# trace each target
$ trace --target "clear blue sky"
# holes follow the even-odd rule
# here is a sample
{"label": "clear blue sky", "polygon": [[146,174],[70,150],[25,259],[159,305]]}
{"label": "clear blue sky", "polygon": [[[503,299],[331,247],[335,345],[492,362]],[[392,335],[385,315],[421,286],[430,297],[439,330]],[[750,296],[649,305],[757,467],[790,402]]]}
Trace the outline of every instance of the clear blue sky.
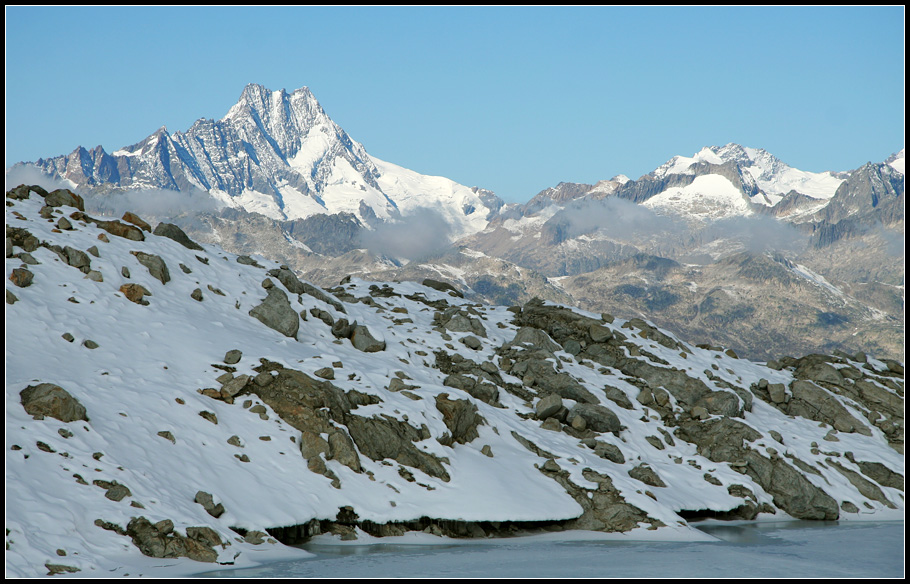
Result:
{"label": "clear blue sky", "polygon": [[69,153],[77,146],[103,145],[108,152],[139,141],[164,124],[171,132],[186,130],[197,118],[221,118],[251,81],[275,90],[309,86],[328,114],[372,155],[425,174],[442,175],[467,185],[489,188],[508,201],[522,201],[561,181],[592,183],[622,173],[636,179],[677,154],[689,156],[704,146],[733,142],[766,149],[794,167],[812,171],[853,169],[868,161],[880,161],[904,146],[904,7],[742,8],[533,7],[515,8],[411,7],[185,8],[6,7],[6,164]]}

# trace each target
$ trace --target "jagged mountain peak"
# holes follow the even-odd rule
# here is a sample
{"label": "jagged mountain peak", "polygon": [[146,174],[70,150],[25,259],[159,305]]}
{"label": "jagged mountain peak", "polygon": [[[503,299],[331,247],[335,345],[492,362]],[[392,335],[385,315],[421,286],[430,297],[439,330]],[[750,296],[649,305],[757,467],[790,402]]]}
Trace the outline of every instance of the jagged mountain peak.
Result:
{"label": "jagged mountain peak", "polygon": [[182,191],[190,189],[204,190],[227,207],[239,208],[280,220],[295,220],[319,214],[351,213],[368,226],[376,220],[393,221],[427,207],[439,212],[450,226],[453,238],[479,231],[503,204],[487,191],[479,192],[440,177],[429,177],[373,158],[328,116],[309,88],[272,90],[256,83],[246,85],[238,100],[220,120],[199,119],[187,131],[171,134],[163,127],[143,140],[107,155],[88,156],[77,151],[67,156],[39,160],[35,166],[52,177],[67,179],[80,188],[112,187],[121,189],[156,188]]}

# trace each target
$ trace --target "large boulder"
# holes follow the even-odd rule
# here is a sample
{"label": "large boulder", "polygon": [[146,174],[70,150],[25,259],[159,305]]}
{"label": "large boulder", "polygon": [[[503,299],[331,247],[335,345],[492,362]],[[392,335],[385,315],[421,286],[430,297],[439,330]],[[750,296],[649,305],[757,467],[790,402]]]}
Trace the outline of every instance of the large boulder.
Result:
{"label": "large boulder", "polygon": [[203,251],[203,248],[198,244],[189,238],[180,228],[175,225],[167,223],[159,223],[152,234],[159,236],[166,237],[173,240],[187,248],[193,250]]}
{"label": "large boulder", "polygon": [[65,189],[59,189],[48,193],[45,197],[45,204],[51,207],[66,206],[74,207],[83,212],[85,211],[83,198]]}
{"label": "large boulder", "polygon": [[583,403],[577,403],[570,411],[567,417],[567,421],[570,425],[576,417],[580,417],[585,420],[586,427],[597,432],[610,432],[618,434],[621,429],[621,424],[617,416],[610,410],[602,405]]}
{"label": "large boulder", "polygon": [[43,383],[35,386],[29,386],[20,392],[20,400],[27,413],[34,416],[48,416],[64,422],[69,422],[79,420],[88,421],[85,407],[75,398],[61,387],[50,383]]}
{"label": "large boulder", "polygon": [[287,336],[295,339],[299,328],[299,315],[292,307],[285,292],[276,287],[271,287],[268,291],[267,297],[257,306],[250,310],[249,314],[267,326]]}
{"label": "large boulder", "polygon": [[357,325],[353,330],[350,337],[353,346],[359,350],[365,352],[376,352],[383,351],[386,346],[384,339],[379,339],[375,338],[368,327],[364,325]]}

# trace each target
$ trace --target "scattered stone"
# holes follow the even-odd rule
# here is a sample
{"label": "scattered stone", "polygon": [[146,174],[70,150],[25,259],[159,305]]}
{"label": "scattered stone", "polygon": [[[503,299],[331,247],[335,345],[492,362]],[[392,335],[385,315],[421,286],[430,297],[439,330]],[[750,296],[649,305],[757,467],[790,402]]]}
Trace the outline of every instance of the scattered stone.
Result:
{"label": "scattered stone", "polygon": [[130,283],[122,285],[118,290],[125,295],[127,299],[135,303],[145,306],[149,305],[149,301],[143,300],[144,296],[150,296],[151,292],[142,285]]}
{"label": "scattered stone", "polygon": [[73,342],[74,341],[74,337],[71,333],[67,332],[62,335],[63,339],[69,342]]}
{"label": "scattered stone", "polygon": [[232,435],[227,441],[228,444],[238,447],[243,447],[241,440],[238,435]]}
{"label": "scattered stone", "polygon": [[222,503],[215,504],[211,494],[203,491],[198,491],[195,496],[194,501],[196,503],[202,505],[206,512],[213,517],[218,518],[223,514],[225,510]]}
{"label": "scattered stone", "polygon": [[96,270],[91,270],[86,274],[86,278],[96,282],[103,282],[103,276],[101,272]]}
{"label": "scattered stone", "polygon": [[195,288],[191,294],[191,298],[197,301],[201,302],[204,300],[202,292],[200,288]]}
{"label": "scattered stone", "polygon": [[666,485],[653,469],[645,463],[639,465],[628,471],[629,476],[650,486],[657,487],[666,487]]}
{"label": "scattered stone", "polygon": [[10,305],[14,304],[15,302],[19,300],[11,291],[7,289],[6,292],[6,303]]}
{"label": "scattered stone", "polygon": [[111,500],[118,502],[124,498],[132,495],[131,491],[126,486],[114,481],[94,480],[93,484],[106,490],[105,497]]}
{"label": "scattered stone", "polygon": [[135,256],[140,263],[148,269],[151,276],[159,280],[162,284],[166,284],[171,278],[167,267],[163,259],[157,255],[144,253],[144,252],[131,251],[130,253]]}
{"label": "scattered stone", "polygon": [[224,359],[224,363],[231,365],[238,363],[242,357],[242,351],[235,349],[228,351],[225,355]]}
{"label": "scattered stone", "polygon": [[172,442],[172,443],[176,443],[176,441],[174,435],[169,431],[158,431],[157,435],[166,439]]}
{"label": "scattered stone", "polygon": [[58,229],[65,231],[72,230],[73,227],[70,221],[66,217],[62,217],[58,219],[58,220],[56,225]]}
{"label": "scattered stone", "polygon": [[99,347],[99,345],[95,342],[89,339],[87,339],[83,341],[82,345],[89,349],[94,349]]}
{"label": "scattered stone", "polygon": [[213,412],[205,411],[200,411],[199,414],[200,416],[216,425],[218,424],[217,416]]}
{"label": "scattered stone", "polygon": [[314,375],[323,379],[330,380],[334,380],[335,376],[334,371],[331,367],[324,367],[315,371]]}

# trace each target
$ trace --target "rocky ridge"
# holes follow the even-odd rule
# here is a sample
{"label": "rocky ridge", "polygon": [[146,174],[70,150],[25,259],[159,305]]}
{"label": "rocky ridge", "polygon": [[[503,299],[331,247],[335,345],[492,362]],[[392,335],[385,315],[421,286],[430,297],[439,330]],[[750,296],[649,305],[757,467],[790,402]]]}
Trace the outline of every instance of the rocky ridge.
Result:
{"label": "rocky ridge", "polygon": [[533,299],[512,307],[480,305],[443,281],[375,283],[351,277],[325,290],[304,282],[287,266],[197,243],[174,225],[152,226],[133,214],[118,220],[96,220],[74,193],[22,186],[7,192],[7,335],[7,406],[7,574],[23,576],[122,569],[124,548],[128,555],[236,565],[258,550],[328,532],[345,539],[364,532],[383,537],[415,529],[455,537],[486,537],[530,529],[628,532],[643,529],[686,534],[692,517],[709,516],[750,519],[761,513],[820,520],[878,515],[903,508],[903,364],[862,354],[817,354],[752,363],[717,345],[694,346],[642,319],[623,319]]}

